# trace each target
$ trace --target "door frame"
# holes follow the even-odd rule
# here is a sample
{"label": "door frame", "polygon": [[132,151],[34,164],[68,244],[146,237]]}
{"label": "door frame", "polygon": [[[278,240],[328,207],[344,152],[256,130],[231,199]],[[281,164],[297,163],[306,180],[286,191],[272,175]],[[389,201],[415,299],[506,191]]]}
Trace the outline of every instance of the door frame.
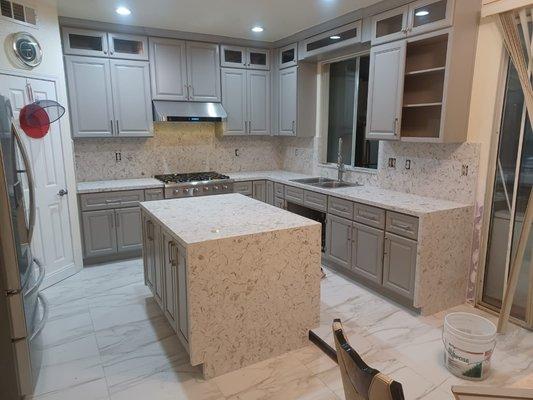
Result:
{"label": "door frame", "polygon": [[69,206],[68,214],[71,226],[71,233],[73,256],[74,263],[71,265],[46,275],[40,289],[44,289],[64,279],[77,273],[83,269],[83,259],[79,216],[78,211],[78,205],[77,186],[75,173],[74,154],[71,133],[69,107],[66,86],[66,78],[61,79],[57,76],[42,74],[36,74],[29,71],[0,68],[0,74],[24,78],[48,81],[53,82],[55,89],[56,99],[65,109],[65,115],[58,121],[59,125],[58,127],[61,137],[63,161],[65,176],[65,182],[68,193],[66,194]]}
{"label": "door frame", "polygon": [[[499,144],[501,136],[501,125],[503,117],[503,109],[505,101],[505,92],[509,68],[510,58],[503,46],[502,46],[497,87],[493,121],[487,167],[488,167],[485,185],[485,192],[483,202],[483,209],[481,230],[480,235],[479,262],[475,286],[475,306],[488,312],[495,315],[499,315],[500,309],[483,301],[483,288],[487,263],[487,254],[490,229],[490,220],[492,212],[491,204],[494,193],[494,182],[497,171],[496,163],[497,163]],[[533,325],[532,309],[526,311],[526,320],[521,320],[510,315],[509,320],[516,325],[532,329]],[[505,271],[504,286],[504,291],[507,285],[507,277],[508,271]],[[509,239],[507,245],[506,252],[509,253],[509,249],[512,243]],[[517,151],[521,152],[521,143]],[[510,227],[510,232],[512,232],[512,223]]]}

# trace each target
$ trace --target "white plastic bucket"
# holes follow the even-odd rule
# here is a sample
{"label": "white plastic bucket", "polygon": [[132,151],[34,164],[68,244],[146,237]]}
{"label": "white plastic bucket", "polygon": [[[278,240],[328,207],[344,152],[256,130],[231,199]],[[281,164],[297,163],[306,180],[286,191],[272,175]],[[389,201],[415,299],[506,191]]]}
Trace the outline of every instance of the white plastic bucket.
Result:
{"label": "white plastic bucket", "polygon": [[486,378],[490,370],[490,360],[496,344],[496,327],[492,322],[485,318],[474,314],[461,312],[447,314],[444,321],[443,334],[442,336],[445,349],[444,354],[444,358],[445,364],[449,371],[460,378],[471,380],[482,380]]}

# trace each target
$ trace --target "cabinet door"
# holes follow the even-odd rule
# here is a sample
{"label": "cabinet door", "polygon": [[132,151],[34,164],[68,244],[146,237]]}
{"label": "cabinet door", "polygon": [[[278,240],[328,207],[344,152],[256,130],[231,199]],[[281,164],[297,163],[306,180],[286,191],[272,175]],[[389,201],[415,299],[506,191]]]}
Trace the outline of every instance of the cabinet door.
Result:
{"label": "cabinet door", "polygon": [[101,210],[99,211],[82,212],[84,245],[86,257],[102,256],[117,253],[117,237],[115,223],[115,210]]}
{"label": "cabinet door", "polygon": [[399,136],[403,98],[403,93],[406,47],[406,41],[404,40],[372,47],[370,55],[370,68],[366,139],[381,139],[398,140]]}
{"label": "cabinet door", "polygon": [[346,268],[350,268],[351,262],[351,246],[352,222],[343,218],[331,215],[328,214],[327,219],[326,246],[326,254],[329,259],[338,265]]}
{"label": "cabinet door", "polygon": [[114,135],[114,117],[109,60],[100,58],[94,58],[75,56],[65,56],[68,91],[71,115],[72,133],[73,137],[108,137]]}
{"label": "cabinet door", "polygon": [[153,241],[153,230],[154,226],[152,222],[147,217],[143,217],[143,255],[144,271],[145,285],[149,287],[153,294],[154,291],[155,271],[155,255]]}
{"label": "cabinet door", "polygon": [[139,207],[130,207],[132,208],[115,209],[117,236],[117,248],[118,252],[126,252],[141,249],[142,244],[140,209]]}
{"label": "cabinet door", "polygon": [[267,181],[266,184],[266,202],[271,205],[274,205],[274,183],[271,181]]}
{"label": "cabinet door", "polygon": [[278,60],[278,65],[279,69],[296,66],[297,64],[297,48],[298,46],[296,42],[292,44],[284,47],[278,50],[279,57]]}
{"label": "cabinet door", "polygon": [[154,262],[154,298],[161,308],[164,308],[164,264],[163,243],[163,239],[162,237],[163,233],[160,226],[154,224],[153,231],[153,237],[154,255],[155,253]]}
{"label": "cabinet door", "polygon": [[292,67],[279,71],[279,89],[278,93],[279,97],[279,107],[278,111],[279,117],[279,135],[289,135],[291,136],[296,135],[297,111],[297,67]]}
{"label": "cabinet door", "polygon": [[187,266],[185,250],[181,247],[178,246],[178,261],[177,268],[178,286],[177,303],[178,319],[177,330],[188,343],[188,303],[187,286],[188,288],[187,279]]}
{"label": "cabinet door", "polygon": [[248,77],[247,82],[248,128],[249,134],[256,135],[266,135],[270,134],[270,72],[266,71],[261,71],[251,70],[247,72]]}
{"label": "cabinet door", "polygon": [[163,258],[162,263],[164,267],[164,282],[165,286],[164,307],[164,313],[171,326],[175,331],[177,328],[177,316],[176,311],[178,299],[177,298],[177,285],[178,281],[177,276],[177,247],[171,237],[163,233]]}
{"label": "cabinet door", "polygon": [[115,58],[142,60],[148,60],[148,38],[145,36],[130,35],[128,34],[108,33],[109,49],[109,53],[110,57]]}
{"label": "cabinet door", "polygon": [[374,45],[399,39],[406,37],[407,33],[407,29],[409,9],[408,5],[402,7],[396,8],[377,15],[372,18],[372,32],[371,43]]}
{"label": "cabinet door", "polygon": [[270,70],[270,54],[268,49],[256,49],[249,48],[247,51],[247,67],[251,69]]}
{"label": "cabinet door", "polygon": [[266,182],[264,181],[254,181],[253,184],[253,198],[260,201],[265,202],[266,202]]}
{"label": "cabinet door", "polygon": [[414,293],[414,283],[416,266],[417,246],[417,242],[387,232],[385,235],[385,246],[383,276],[383,285],[388,288],[407,298],[413,299]]}
{"label": "cabinet door", "polygon": [[245,68],[247,63],[246,52],[245,48],[234,46],[221,45],[221,67],[240,68]]}
{"label": "cabinet door", "polygon": [[107,33],[105,32],[80,29],[70,28],[62,28],[63,49],[65,54],[106,57],[108,56],[108,48]]}
{"label": "cabinet door", "polygon": [[353,234],[352,259],[352,270],[356,273],[370,280],[380,284],[382,283],[383,259],[384,231],[361,224],[354,223]]}
{"label": "cabinet door", "polygon": [[150,38],[150,60],[151,86],[153,99],[162,100],[184,101],[187,100],[187,84],[186,61],[186,47],[184,41],[164,38]]}
{"label": "cabinet door", "polygon": [[408,35],[416,35],[451,26],[453,22],[453,0],[419,0],[409,4],[409,8]]}
{"label": "cabinet door", "polygon": [[113,94],[113,100],[115,120],[115,129],[119,136],[151,136],[150,130],[152,123],[152,110],[150,98],[150,90],[149,63],[141,61],[119,60],[110,60]]}
{"label": "cabinet door", "polygon": [[221,102],[220,73],[219,48],[217,44],[194,42],[187,42],[187,70],[189,89],[189,101],[216,102]]}
{"label": "cabinet door", "polygon": [[247,92],[246,87],[247,75],[247,71],[243,69],[227,68],[222,68],[222,103],[227,115],[227,119],[224,125],[224,135],[244,135],[248,133],[247,130],[248,125],[247,120],[247,107],[246,98]]}

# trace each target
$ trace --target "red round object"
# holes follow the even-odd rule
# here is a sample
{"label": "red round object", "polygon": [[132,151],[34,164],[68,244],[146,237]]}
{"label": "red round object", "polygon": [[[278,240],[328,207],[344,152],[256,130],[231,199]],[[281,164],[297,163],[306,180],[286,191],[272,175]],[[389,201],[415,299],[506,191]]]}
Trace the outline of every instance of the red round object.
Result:
{"label": "red round object", "polygon": [[36,139],[44,137],[49,132],[50,124],[50,118],[44,108],[34,103],[32,103],[22,108],[20,112],[19,119],[20,125],[23,131],[29,136]]}

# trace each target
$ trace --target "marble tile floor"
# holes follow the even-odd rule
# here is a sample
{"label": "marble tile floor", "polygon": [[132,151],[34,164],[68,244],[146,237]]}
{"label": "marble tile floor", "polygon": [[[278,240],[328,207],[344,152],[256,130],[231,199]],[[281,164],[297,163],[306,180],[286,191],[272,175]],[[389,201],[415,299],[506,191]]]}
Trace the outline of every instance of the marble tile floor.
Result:
{"label": "marble tile floor", "polygon": [[[142,260],[135,259],[90,267],[44,291],[50,306],[49,320],[42,333],[42,367],[33,400],[131,400],[140,399],[163,400],[245,400],[276,399],[335,400],[344,399],[340,374],[337,366],[314,344],[207,381],[203,380],[198,368],[190,366],[186,352],[180,345],[143,282]],[[388,373],[403,384],[407,399],[441,400],[451,398],[449,388],[452,384],[465,382],[453,377],[442,367],[440,336],[443,314],[427,317],[417,316],[328,270],[322,285],[321,326],[315,331],[327,341],[331,341],[330,324],[334,317],[342,318],[352,344],[371,365]],[[513,326],[510,333],[500,340],[494,358],[494,373],[486,384],[505,384],[533,387],[533,333]]]}

